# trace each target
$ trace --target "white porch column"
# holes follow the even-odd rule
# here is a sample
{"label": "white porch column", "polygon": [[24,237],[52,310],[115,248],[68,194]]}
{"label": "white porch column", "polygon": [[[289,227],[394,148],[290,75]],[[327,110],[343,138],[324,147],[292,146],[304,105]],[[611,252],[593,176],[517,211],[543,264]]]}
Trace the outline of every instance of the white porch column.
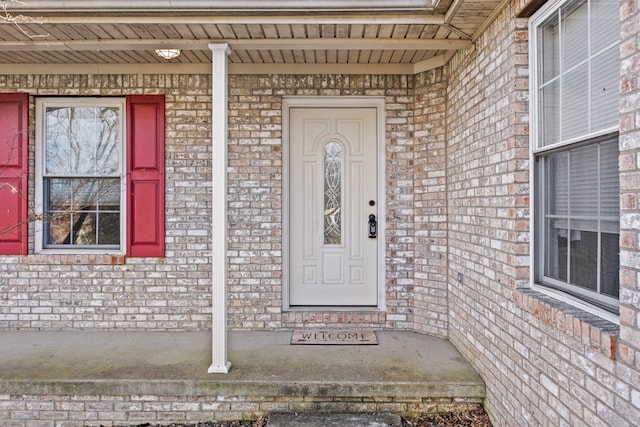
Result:
{"label": "white porch column", "polygon": [[209,44],[212,54],[212,363],[208,370],[209,373],[228,373],[232,364],[227,360],[227,262],[227,122],[228,56],[230,49],[229,45],[225,43]]}

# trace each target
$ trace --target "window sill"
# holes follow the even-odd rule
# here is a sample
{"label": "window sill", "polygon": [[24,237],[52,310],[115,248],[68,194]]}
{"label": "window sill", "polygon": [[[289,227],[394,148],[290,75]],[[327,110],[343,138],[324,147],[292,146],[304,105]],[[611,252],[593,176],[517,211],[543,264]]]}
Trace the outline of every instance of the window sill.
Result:
{"label": "window sill", "polygon": [[120,249],[100,249],[66,248],[44,248],[36,247],[36,248],[33,254],[36,255],[52,255],[75,256],[124,256],[125,254],[124,250]]}
{"label": "window sill", "polygon": [[108,254],[64,254],[44,252],[25,256],[26,263],[31,264],[42,264],[40,263],[51,264],[68,265],[75,264],[98,265],[122,265],[126,264],[126,256],[122,255]]}
{"label": "window sill", "polygon": [[560,302],[567,304],[575,309],[577,309],[617,325],[620,325],[619,315],[613,313],[604,309],[591,304],[561,290],[541,285],[533,285],[531,289]]}
{"label": "window sill", "polygon": [[559,298],[553,291],[543,292],[537,289],[518,289],[515,294],[516,302],[522,309],[527,311],[546,324],[555,328],[560,331],[570,335],[590,348],[599,351],[610,359],[615,360],[617,356],[617,339],[620,331],[619,322],[616,316],[610,313],[599,315],[592,313],[598,309],[588,311]]}

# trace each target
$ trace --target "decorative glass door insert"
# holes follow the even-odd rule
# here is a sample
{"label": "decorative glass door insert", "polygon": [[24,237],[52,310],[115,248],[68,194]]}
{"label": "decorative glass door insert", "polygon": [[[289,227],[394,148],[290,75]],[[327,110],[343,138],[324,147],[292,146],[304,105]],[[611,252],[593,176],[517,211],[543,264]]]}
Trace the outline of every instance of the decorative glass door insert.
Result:
{"label": "decorative glass door insert", "polygon": [[324,156],[324,244],[338,244],[342,243],[342,176],[342,156],[343,150],[341,145],[338,142],[332,141],[325,145]]}

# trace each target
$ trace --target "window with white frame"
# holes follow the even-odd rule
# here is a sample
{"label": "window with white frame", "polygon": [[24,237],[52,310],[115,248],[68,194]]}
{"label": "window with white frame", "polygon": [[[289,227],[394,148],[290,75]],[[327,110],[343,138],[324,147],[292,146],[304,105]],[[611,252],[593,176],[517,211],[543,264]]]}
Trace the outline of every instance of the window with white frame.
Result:
{"label": "window with white frame", "polygon": [[619,286],[619,169],[618,165],[619,79],[620,60],[619,47],[620,27],[618,2],[609,0],[557,0],[549,2],[530,19],[531,132],[534,167],[535,201],[534,272],[536,283],[557,289],[611,311],[617,311]]}
{"label": "window with white frame", "polygon": [[125,99],[75,98],[41,98],[36,101],[36,199],[42,213],[36,228],[36,251],[73,250],[78,251],[123,252],[125,231],[123,209],[124,205],[124,123]]}

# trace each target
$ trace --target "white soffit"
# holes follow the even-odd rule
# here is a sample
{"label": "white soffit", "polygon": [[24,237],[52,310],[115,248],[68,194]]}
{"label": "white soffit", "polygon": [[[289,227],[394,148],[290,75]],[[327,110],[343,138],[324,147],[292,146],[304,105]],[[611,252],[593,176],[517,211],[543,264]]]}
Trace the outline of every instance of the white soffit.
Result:
{"label": "white soffit", "polygon": [[[271,73],[411,74],[443,66],[457,51],[470,48],[511,0],[176,0],[26,0],[8,3],[6,11],[10,16],[24,18],[23,23],[0,19],[0,66],[6,74],[45,73],[54,69],[73,74],[88,70],[99,73],[110,71],[136,69],[148,73],[172,70],[179,74],[204,70],[211,62],[208,43],[225,43],[230,46],[229,69],[232,73],[262,74]],[[182,49],[183,55],[169,62],[157,58],[154,49]]]}

